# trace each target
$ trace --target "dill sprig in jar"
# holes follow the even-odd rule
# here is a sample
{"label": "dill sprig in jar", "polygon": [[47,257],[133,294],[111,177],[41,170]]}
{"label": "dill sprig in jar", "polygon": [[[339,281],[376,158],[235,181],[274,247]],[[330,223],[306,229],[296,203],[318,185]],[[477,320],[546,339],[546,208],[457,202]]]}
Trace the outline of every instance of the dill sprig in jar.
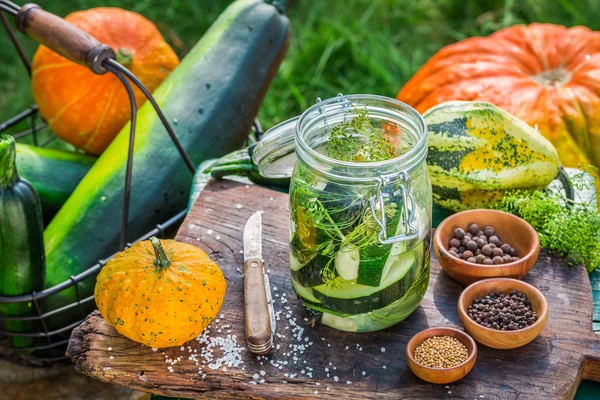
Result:
{"label": "dill sprig in jar", "polygon": [[412,108],[394,99],[371,95],[340,96],[319,102],[305,111],[301,116],[275,127],[256,148],[254,159],[262,173],[272,177],[285,176],[292,168],[290,192],[290,268],[292,285],[306,307],[321,318],[323,324],[345,331],[372,331],[386,328],[400,322],[413,312],[424,296],[428,283],[432,203],[431,188],[425,161],[427,152],[427,129],[421,116]]}

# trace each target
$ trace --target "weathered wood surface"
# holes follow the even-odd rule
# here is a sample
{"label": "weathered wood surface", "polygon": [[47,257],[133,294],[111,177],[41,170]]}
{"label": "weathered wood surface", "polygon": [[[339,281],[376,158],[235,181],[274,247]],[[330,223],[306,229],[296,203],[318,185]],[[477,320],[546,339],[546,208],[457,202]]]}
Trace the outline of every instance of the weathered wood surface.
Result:
{"label": "weathered wood surface", "polygon": [[[294,295],[289,282],[287,245],[288,231],[288,195],[266,189],[225,181],[211,183],[196,203],[178,232],[176,239],[202,247],[222,268],[229,284],[220,322],[212,322],[210,335],[226,336],[225,329],[216,334],[217,327],[228,324],[239,345],[244,345],[242,278],[237,269],[242,267],[242,228],[247,218],[256,210],[263,210],[263,251],[276,301],[274,310],[283,312],[277,326],[277,332],[286,336],[277,340],[281,348],[272,351],[269,357],[274,362],[289,361],[281,370],[262,360],[258,360],[247,350],[242,352],[243,363],[238,367],[214,370],[206,367],[200,375],[196,364],[188,359],[188,345],[200,353],[203,345],[196,341],[187,343],[184,351],[176,348],[155,351],[118,335],[97,313],[93,313],[72,335],[68,353],[79,371],[99,379],[154,393],[175,397],[254,398],[405,399],[455,398],[462,399],[560,399],[573,397],[582,378],[600,381],[600,339],[592,330],[592,294],[587,274],[583,268],[568,267],[563,260],[551,258],[543,250],[535,267],[524,279],[540,289],[548,299],[550,310],[549,322],[541,335],[527,346],[514,350],[496,350],[480,345],[478,359],[471,373],[460,381],[447,385],[432,385],[419,380],[408,368],[404,359],[404,348],[409,338],[422,329],[434,326],[461,327],[456,310],[457,300],[462,288],[445,274],[432,254],[430,283],[425,299],[411,316],[393,328],[369,334],[356,334],[340,332],[318,324],[311,328],[311,318]],[[289,307],[312,344],[295,363],[286,355],[290,344],[299,343],[292,335],[285,307]],[[168,373],[165,355],[171,359],[183,357]],[[281,303],[281,293],[286,293],[287,303]],[[248,382],[261,379],[266,382],[254,385]],[[308,367],[312,368],[313,378],[307,376]]]}

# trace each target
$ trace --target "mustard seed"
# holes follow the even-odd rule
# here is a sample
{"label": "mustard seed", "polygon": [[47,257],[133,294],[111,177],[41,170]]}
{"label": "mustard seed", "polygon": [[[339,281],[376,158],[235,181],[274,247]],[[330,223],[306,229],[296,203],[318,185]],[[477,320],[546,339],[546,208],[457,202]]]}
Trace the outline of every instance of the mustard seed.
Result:
{"label": "mustard seed", "polygon": [[451,368],[461,364],[466,361],[469,355],[468,350],[464,344],[457,339],[447,335],[442,336],[434,336],[426,339],[416,348],[413,356],[416,362],[424,366],[432,368]]}

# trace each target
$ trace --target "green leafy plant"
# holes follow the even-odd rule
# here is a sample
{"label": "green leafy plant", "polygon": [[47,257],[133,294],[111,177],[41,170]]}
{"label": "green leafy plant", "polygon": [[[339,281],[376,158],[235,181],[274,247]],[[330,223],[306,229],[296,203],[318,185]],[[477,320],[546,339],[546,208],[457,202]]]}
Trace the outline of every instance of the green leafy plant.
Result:
{"label": "green leafy plant", "polygon": [[[531,192],[519,191],[511,192],[494,208],[517,215],[531,224],[537,232],[540,239],[541,246],[546,247],[558,255],[566,256],[571,264],[584,265],[589,273],[600,266],[600,215],[595,205],[586,203],[579,203],[567,198],[563,194],[546,189]],[[573,176],[570,180],[573,187],[579,190],[591,189],[593,184],[586,181],[583,173]],[[588,167],[587,171],[593,172],[598,170],[592,167]]]}

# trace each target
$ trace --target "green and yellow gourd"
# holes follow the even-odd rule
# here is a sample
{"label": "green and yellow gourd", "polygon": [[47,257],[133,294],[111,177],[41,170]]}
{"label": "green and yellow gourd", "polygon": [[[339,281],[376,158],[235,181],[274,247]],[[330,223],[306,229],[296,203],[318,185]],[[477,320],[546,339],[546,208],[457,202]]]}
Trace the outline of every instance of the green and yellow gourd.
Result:
{"label": "green and yellow gourd", "polygon": [[436,204],[454,211],[477,208],[487,208],[502,198],[506,191],[518,189],[531,190],[544,188],[558,175],[560,168],[558,155],[552,144],[533,128],[526,123],[492,104],[483,102],[451,101],[442,103],[430,109],[423,116],[428,126],[428,151],[427,162],[433,190],[433,199]]}

